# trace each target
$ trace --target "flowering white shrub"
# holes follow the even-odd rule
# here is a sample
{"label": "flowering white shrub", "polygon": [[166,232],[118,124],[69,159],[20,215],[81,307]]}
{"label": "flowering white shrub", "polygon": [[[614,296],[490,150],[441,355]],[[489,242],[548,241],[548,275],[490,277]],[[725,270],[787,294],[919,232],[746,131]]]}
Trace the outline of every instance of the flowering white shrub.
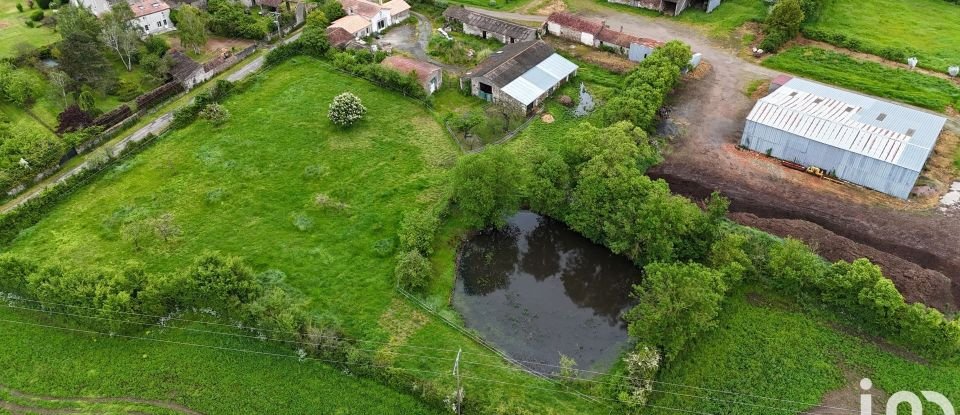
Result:
{"label": "flowering white shrub", "polygon": [[335,97],[329,106],[328,118],[335,124],[342,127],[348,127],[363,118],[367,110],[363,105],[359,97],[349,92],[339,94]]}
{"label": "flowering white shrub", "polygon": [[654,348],[639,345],[634,352],[628,353],[624,360],[628,373],[626,382],[627,390],[621,391],[618,395],[618,400],[630,407],[636,408],[645,405],[653,386],[653,381],[660,367],[661,357],[659,351]]}
{"label": "flowering white shrub", "polygon": [[221,105],[216,103],[207,104],[199,114],[200,117],[209,121],[215,125],[221,125],[228,121],[230,117],[229,111]]}

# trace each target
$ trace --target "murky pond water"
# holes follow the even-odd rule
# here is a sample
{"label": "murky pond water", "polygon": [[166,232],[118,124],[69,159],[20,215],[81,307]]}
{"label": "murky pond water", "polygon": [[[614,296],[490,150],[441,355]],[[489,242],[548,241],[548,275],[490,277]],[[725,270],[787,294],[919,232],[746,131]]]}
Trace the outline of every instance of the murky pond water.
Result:
{"label": "murky pond water", "polygon": [[[561,223],[524,210],[513,216],[503,230],[484,232],[473,237],[462,246],[453,306],[462,314],[466,324],[515,359],[554,365],[558,364],[560,353],[573,358],[580,369],[604,369],[614,362],[628,338],[622,315],[633,304],[630,296],[631,286],[639,281],[640,270],[624,257],[619,256],[579,235]],[[532,369],[545,372],[555,372],[556,368],[528,363]]]}

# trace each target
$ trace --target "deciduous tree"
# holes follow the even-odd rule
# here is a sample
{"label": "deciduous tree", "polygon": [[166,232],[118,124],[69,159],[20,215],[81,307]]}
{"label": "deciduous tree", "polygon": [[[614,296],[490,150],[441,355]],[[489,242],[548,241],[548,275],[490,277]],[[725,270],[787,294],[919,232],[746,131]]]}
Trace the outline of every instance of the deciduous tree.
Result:
{"label": "deciduous tree", "polygon": [[193,49],[194,53],[200,54],[200,48],[206,44],[207,40],[207,25],[208,17],[206,13],[189,4],[185,4],[177,8],[178,12],[177,33],[183,47]]}
{"label": "deciduous tree", "polygon": [[664,358],[668,361],[676,357],[687,343],[701,333],[714,327],[726,289],[719,272],[695,263],[684,264],[678,263],[655,263],[647,266],[644,281],[639,285],[634,286],[634,292],[639,304],[627,313],[626,318],[629,322],[629,334],[642,342],[655,345],[664,351]]}
{"label": "deciduous tree", "polygon": [[119,2],[114,4],[109,12],[105,13],[101,16],[102,24],[102,30],[100,34],[100,39],[111,49],[115,51],[128,71],[132,70],[134,56],[139,46],[139,28],[130,22],[134,17],[133,11],[126,2]]}
{"label": "deciduous tree", "polygon": [[520,203],[521,190],[525,179],[516,156],[499,146],[487,147],[483,152],[465,156],[459,160],[453,171],[452,177],[453,187],[453,199],[472,226],[483,227],[492,225],[498,227],[505,224],[507,216],[516,211]]}

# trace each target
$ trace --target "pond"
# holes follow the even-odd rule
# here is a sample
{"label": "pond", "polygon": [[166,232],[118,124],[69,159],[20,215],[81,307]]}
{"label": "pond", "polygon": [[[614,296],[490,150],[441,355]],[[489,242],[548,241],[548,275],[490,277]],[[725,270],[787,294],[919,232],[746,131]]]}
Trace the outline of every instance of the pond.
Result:
{"label": "pond", "polygon": [[640,271],[632,262],[581,236],[562,223],[528,211],[522,211],[509,219],[505,229],[485,231],[470,238],[461,248],[453,304],[462,316],[466,325],[515,359],[532,362],[525,365],[532,369],[548,373],[555,372],[561,353],[574,359],[578,369],[605,370],[615,361],[628,339],[625,323],[622,316],[633,304],[630,294],[632,285],[639,282]]}

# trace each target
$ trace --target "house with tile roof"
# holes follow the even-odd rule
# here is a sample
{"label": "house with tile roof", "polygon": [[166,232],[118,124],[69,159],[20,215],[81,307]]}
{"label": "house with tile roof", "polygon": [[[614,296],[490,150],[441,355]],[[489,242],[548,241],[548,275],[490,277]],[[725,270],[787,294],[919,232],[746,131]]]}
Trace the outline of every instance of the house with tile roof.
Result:
{"label": "house with tile roof", "polygon": [[134,17],[131,22],[142,29],[145,35],[158,34],[174,30],[175,28],[170,18],[170,6],[162,0],[140,0],[130,4]]}
{"label": "house with tile roof", "polygon": [[382,66],[395,70],[405,75],[413,72],[428,96],[441,87],[442,83],[442,69],[438,66],[429,63],[399,55],[390,55],[381,62]]}
{"label": "house with tile roof", "polygon": [[403,0],[393,0],[383,3],[364,0],[339,0],[347,15],[333,22],[329,27],[334,28],[342,28],[358,39],[384,30],[389,27],[400,23],[409,17],[410,6]]}
{"label": "house with tile roof", "polygon": [[[171,8],[169,4],[162,0],[134,0],[127,2],[134,16],[130,23],[143,30],[144,35],[157,34],[175,30],[175,26],[170,19],[170,12]],[[72,5],[88,8],[94,15],[99,16],[110,11],[113,6],[118,1],[102,0],[69,0]]]}

